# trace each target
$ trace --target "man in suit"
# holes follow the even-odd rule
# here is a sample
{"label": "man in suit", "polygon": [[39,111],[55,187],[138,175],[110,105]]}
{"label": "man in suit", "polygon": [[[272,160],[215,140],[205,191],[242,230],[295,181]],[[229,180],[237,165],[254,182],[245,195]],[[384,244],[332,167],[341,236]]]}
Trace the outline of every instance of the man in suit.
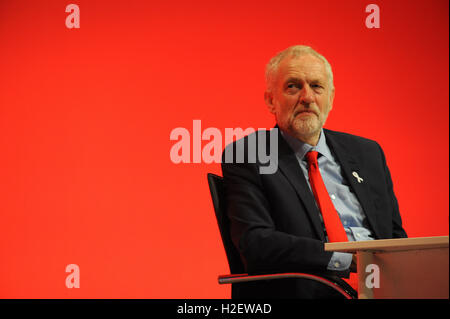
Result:
{"label": "man in suit", "polygon": [[[329,241],[331,230],[325,227],[327,218],[311,184],[309,154],[315,153],[328,198],[338,215],[339,226],[343,228],[347,240],[365,240],[406,237],[386,160],[382,150],[376,142],[349,134],[331,131],[323,128],[332,106],[335,92],[331,67],[326,59],[312,48],[305,46],[293,46],[281,52],[270,61],[266,70],[267,89],[264,96],[269,110],[275,117],[277,125],[271,132],[260,131],[226,147],[224,154],[232,148],[235,153],[244,152],[245,162],[223,160],[222,167],[227,196],[227,206],[232,238],[248,273],[301,272],[310,272],[348,277],[350,271],[354,271],[354,257],[350,254],[324,251],[324,242]],[[233,297],[288,298],[331,298],[337,295],[317,282],[282,279],[240,284],[233,288]],[[269,138],[269,134],[277,134],[277,170],[272,174],[261,174],[261,167],[265,165],[260,161],[249,161],[250,144],[256,142],[255,147],[270,149],[274,140]]]}

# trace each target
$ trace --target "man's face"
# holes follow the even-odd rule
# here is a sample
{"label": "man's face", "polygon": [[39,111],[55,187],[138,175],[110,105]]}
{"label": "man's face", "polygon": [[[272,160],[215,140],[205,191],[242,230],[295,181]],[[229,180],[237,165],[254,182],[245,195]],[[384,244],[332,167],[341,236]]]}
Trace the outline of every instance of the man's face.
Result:
{"label": "man's face", "polygon": [[271,113],[275,115],[279,127],[291,135],[311,145],[316,145],[320,135],[320,131],[325,122],[332,107],[334,97],[334,93],[323,62],[318,58],[312,55],[305,55],[293,58],[289,57],[284,59],[280,62],[274,85],[271,92],[265,92],[265,99]]}

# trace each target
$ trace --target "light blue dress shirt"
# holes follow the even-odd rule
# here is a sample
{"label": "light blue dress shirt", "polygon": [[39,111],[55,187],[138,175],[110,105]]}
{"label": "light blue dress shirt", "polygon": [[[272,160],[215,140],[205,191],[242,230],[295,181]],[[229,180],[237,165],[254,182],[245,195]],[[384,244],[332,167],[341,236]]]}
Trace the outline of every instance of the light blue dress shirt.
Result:
{"label": "light blue dress shirt", "polygon": [[[280,130],[282,135],[294,152],[305,177],[310,188],[308,173],[307,161],[305,155],[310,151],[316,151],[319,153],[318,160],[319,169],[323,180],[335,208],[339,215],[347,235],[349,241],[373,240],[372,232],[368,229],[366,217],[358,200],[350,188],[349,183],[344,179],[341,168],[331,152],[326,142],[325,134],[321,131],[320,137],[317,145],[313,146],[299,140]],[[348,253],[334,252],[328,266],[328,270],[341,271],[347,270],[351,264],[352,258],[352,254]],[[323,226],[323,220],[321,214],[320,216]]]}

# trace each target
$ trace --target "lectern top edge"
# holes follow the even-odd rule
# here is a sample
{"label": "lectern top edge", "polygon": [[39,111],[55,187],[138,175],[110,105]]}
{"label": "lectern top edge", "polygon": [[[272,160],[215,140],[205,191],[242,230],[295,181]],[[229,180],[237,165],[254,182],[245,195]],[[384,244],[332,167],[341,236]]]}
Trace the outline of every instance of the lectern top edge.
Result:
{"label": "lectern top edge", "polygon": [[438,236],[434,237],[422,237],[412,238],[390,239],[375,240],[331,243],[325,243],[325,251],[353,252],[362,251],[400,251],[422,249],[429,249],[447,247],[449,246],[449,236]]}

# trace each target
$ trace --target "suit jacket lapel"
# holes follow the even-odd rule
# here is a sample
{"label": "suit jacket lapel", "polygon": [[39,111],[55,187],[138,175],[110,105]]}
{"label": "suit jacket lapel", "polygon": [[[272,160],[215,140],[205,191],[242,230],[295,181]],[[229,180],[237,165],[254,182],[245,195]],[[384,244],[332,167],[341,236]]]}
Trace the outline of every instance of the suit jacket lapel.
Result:
{"label": "suit jacket lapel", "polygon": [[279,168],[281,172],[292,185],[296,191],[300,199],[304,204],[306,208],[306,211],[309,216],[314,229],[323,242],[325,239],[322,223],[319,216],[320,213],[316,205],[314,197],[309,187],[295,155],[292,150],[279,132],[278,135],[278,139],[279,143],[278,148],[279,156],[278,161]]}
{"label": "suit jacket lapel", "polygon": [[[367,179],[364,178],[370,174],[364,171],[364,167],[360,166],[354,157],[351,155],[352,153],[344,144],[340,143],[338,139],[328,130],[324,130],[328,145],[336,157],[342,169],[345,178],[350,184],[351,188],[355,193],[373,231],[376,238],[380,238],[380,234],[377,225],[377,217],[375,207],[370,195],[369,185]],[[363,179],[360,183],[354,175],[353,175],[355,171],[359,177]]]}

